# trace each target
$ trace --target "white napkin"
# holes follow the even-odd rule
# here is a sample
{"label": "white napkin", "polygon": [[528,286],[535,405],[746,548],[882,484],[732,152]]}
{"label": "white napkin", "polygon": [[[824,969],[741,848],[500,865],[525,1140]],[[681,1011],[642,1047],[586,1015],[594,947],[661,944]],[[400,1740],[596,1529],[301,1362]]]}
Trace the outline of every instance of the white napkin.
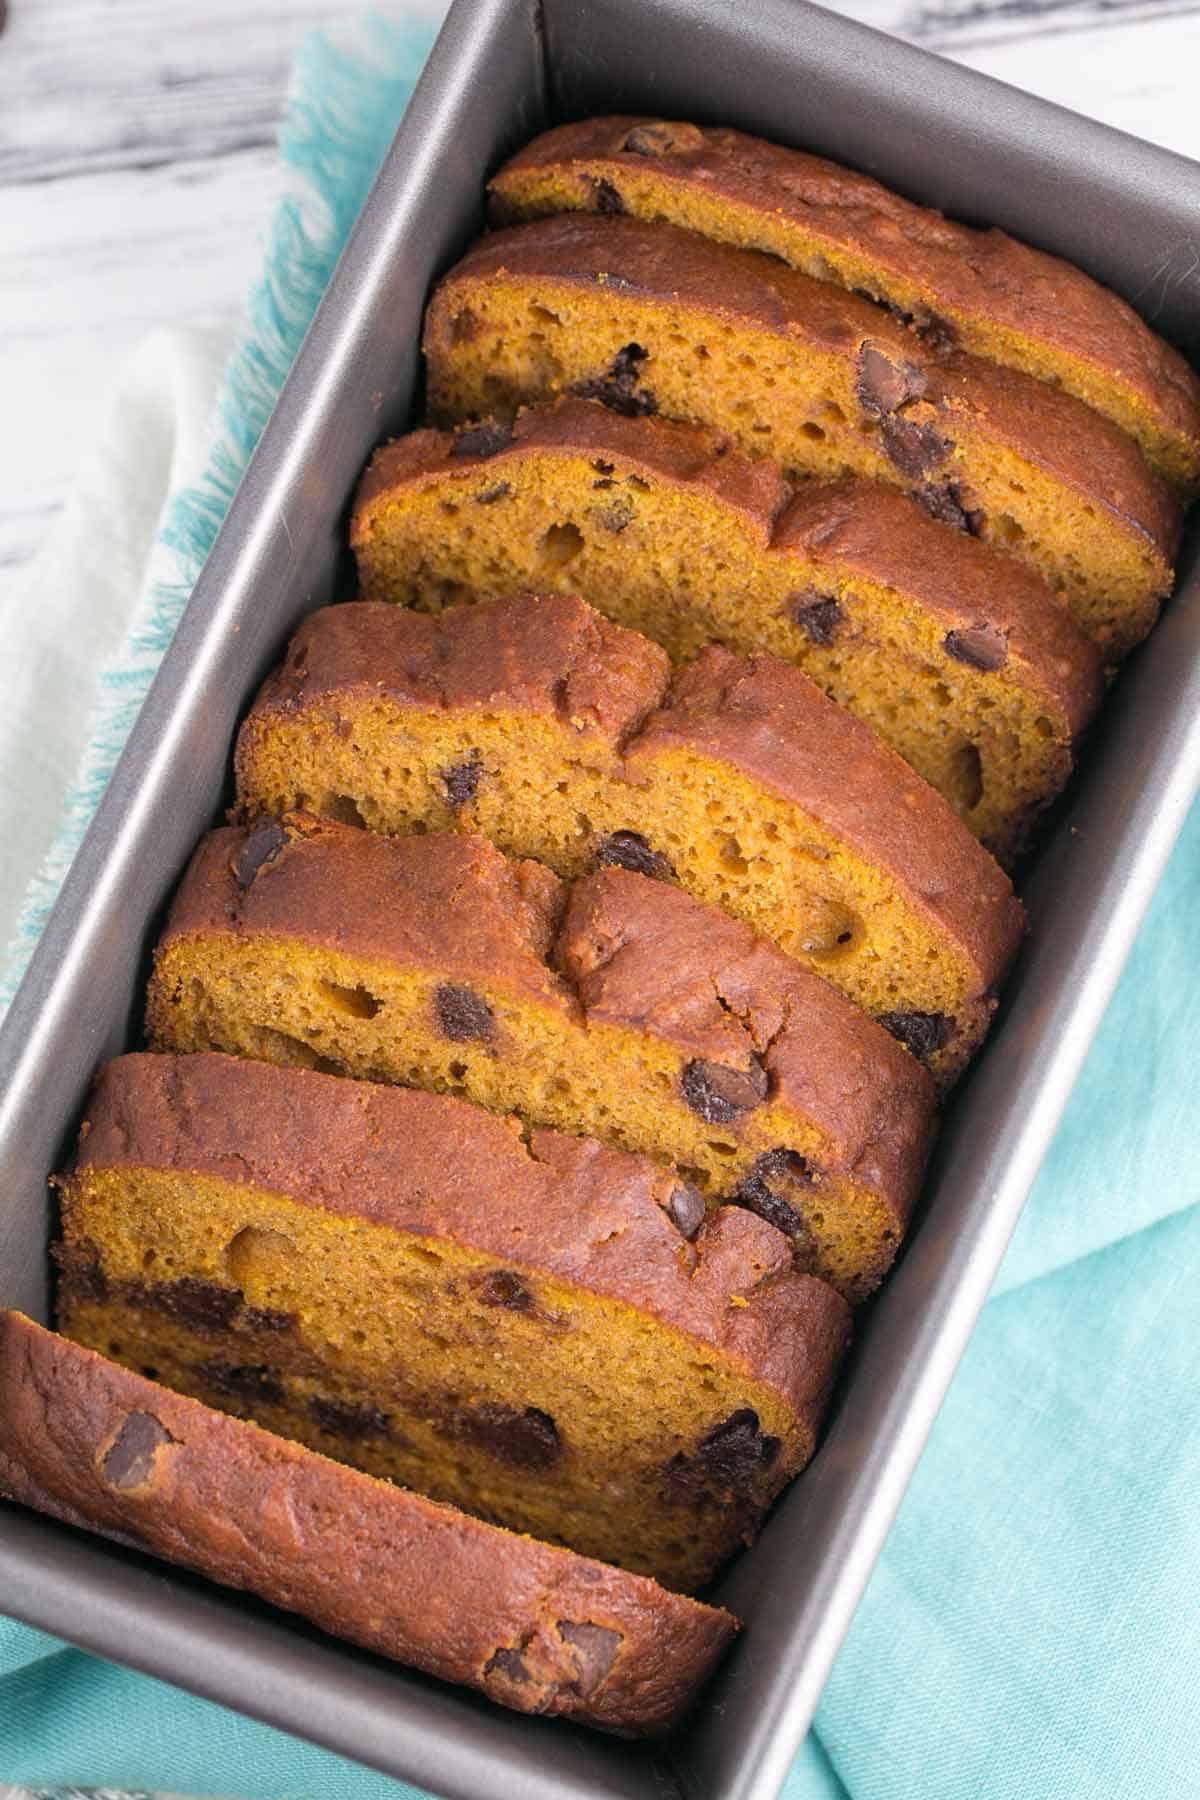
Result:
{"label": "white napkin", "polygon": [[140,596],[149,581],[166,578],[168,554],[156,543],[168,494],[201,474],[210,442],[213,409],[221,373],[233,343],[233,319],[200,327],[155,330],[118,370],[96,439],[83,456],[75,489],[35,559],[13,582],[5,606],[9,654],[7,690],[0,716],[0,957],[12,939],[23,896],[55,837],[88,738],[100,673],[119,656]]}

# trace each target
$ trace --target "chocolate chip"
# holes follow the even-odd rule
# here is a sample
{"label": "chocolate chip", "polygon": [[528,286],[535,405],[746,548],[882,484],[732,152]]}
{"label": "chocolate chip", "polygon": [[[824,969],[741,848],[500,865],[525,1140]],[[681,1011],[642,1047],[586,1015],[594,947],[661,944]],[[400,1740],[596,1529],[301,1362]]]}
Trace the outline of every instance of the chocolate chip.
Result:
{"label": "chocolate chip", "polygon": [[[581,397],[598,400],[611,410],[632,417],[652,415],[657,411],[657,402],[651,390],[635,387],[640,366],[649,353],[637,343],[629,343],[618,351],[605,374],[576,385],[572,391]],[[609,285],[618,287],[633,285],[609,275]]]}
{"label": "chocolate chip", "polygon": [[920,1060],[924,1061],[945,1045],[951,1033],[951,1020],[939,1013],[899,1010],[877,1015],[877,1022]]}
{"label": "chocolate chip", "polygon": [[526,1313],[537,1310],[534,1296],[523,1280],[515,1272],[508,1270],[496,1270],[489,1274],[479,1283],[478,1292],[481,1302],[486,1305],[504,1308],[515,1312]]}
{"label": "chocolate chip", "polygon": [[751,1472],[754,1468],[770,1466],[779,1454],[780,1438],[762,1433],[757,1413],[749,1407],[737,1410],[726,1419],[709,1430],[698,1446],[698,1455],[707,1460],[714,1471],[719,1471],[735,1484],[741,1471]]}
{"label": "chocolate chip", "polygon": [[512,485],[506,481],[499,481],[476,492],[473,497],[476,503],[485,506],[490,505],[510,495],[513,491]]}
{"label": "chocolate chip", "polygon": [[931,312],[915,323],[915,330],[922,341],[936,354],[943,354],[953,350],[959,341],[956,327],[950,321],[939,315]]}
{"label": "chocolate chip", "polygon": [[229,1328],[243,1300],[239,1290],[192,1277],[183,1277],[173,1282],[149,1284],[144,1290],[144,1303],[198,1332],[221,1331]]}
{"label": "chocolate chip", "polygon": [[578,1671],[573,1684],[582,1699],[590,1698],[598,1689],[608,1674],[623,1642],[623,1635],[613,1629],[588,1622],[558,1620],[555,1625],[559,1636],[578,1653]]}
{"label": "chocolate chip", "polygon": [[482,760],[478,751],[472,751],[469,757],[462,762],[443,768],[439,773],[445,791],[448,804],[453,811],[458,812],[474,798],[483,774]]}
{"label": "chocolate chip", "polygon": [[[611,480],[606,479],[613,476],[615,471],[615,465],[603,459],[596,459],[591,465],[593,471],[607,480],[607,485],[612,485]],[[601,481],[592,484],[597,487],[601,485]]]}
{"label": "chocolate chip", "polygon": [[347,1401],[333,1396],[311,1395],[308,1400],[308,1408],[314,1420],[322,1431],[347,1441],[356,1441],[369,1438],[385,1438],[391,1435],[389,1417],[374,1404]]}
{"label": "chocolate chip", "polygon": [[695,1237],[704,1220],[706,1211],[704,1199],[697,1188],[691,1183],[685,1181],[676,1186],[672,1191],[665,1208],[669,1218],[684,1238],[691,1239]]}
{"label": "chocolate chip", "polygon": [[239,1399],[251,1405],[260,1404],[281,1405],[285,1399],[283,1384],[275,1371],[263,1364],[232,1364],[217,1359],[196,1364],[197,1373],[221,1394]]}
{"label": "chocolate chip", "polygon": [[269,818],[254,826],[233,855],[231,866],[237,885],[242,892],[247,891],[262,868],[274,861],[289,841],[289,834],[281,822]]}
{"label": "chocolate chip", "polygon": [[1006,639],[998,629],[984,625],[950,631],[943,640],[943,648],[950,657],[982,672],[992,672],[1003,667],[1008,660],[1008,647]]}
{"label": "chocolate chip", "polygon": [[669,1486],[677,1496],[696,1500],[716,1490],[739,1497],[758,1475],[774,1463],[781,1448],[781,1439],[761,1432],[757,1413],[752,1408],[741,1408],[710,1429],[700,1441],[693,1455],[677,1453],[665,1470]]}
{"label": "chocolate chip", "polygon": [[52,1255],[59,1269],[61,1294],[76,1303],[104,1304],[109,1298],[109,1283],[97,1255],[78,1248],[60,1243],[53,1248]]}
{"label": "chocolate chip", "polygon": [[653,849],[645,838],[635,831],[621,829],[600,841],[595,854],[596,867],[616,866],[652,879],[673,881],[675,872],[670,860],[662,853]]}
{"label": "chocolate chip", "polygon": [[856,393],[861,405],[870,414],[881,417],[898,411],[903,405],[924,395],[927,384],[925,375],[916,365],[907,361],[894,361],[879,348],[868,343],[859,350],[856,383]]}
{"label": "chocolate chip", "polygon": [[239,1322],[240,1329],[250,1332],[260,1332],[277,1333],[287,1329],[294,1323],[295,1314],[278,1309],[246,1307]]}
{"label": "chocolate chip", "polygon": [[527,1684],[532,1678],[521,1653],[517,1648],[501,1647],[496,1650],[483,1668],[483,1677],[495,1674],[519,1684]]}
{"label": "chocolate chip", "polygon": [[708,1124],[729,1123],[743,1113],[754,1109],[766,1098],[769,1084],[766,1070],[757,1056],[751,1055],[749,1069],[741,1070],[711,1060],[697,1059],[686,1064],[681,1079],[682,1094],[688,1107]]}
{"label": "chocolate chip", "polygon": [[606,507],[598,508],[593,514],[595,523],[603,529],[618,534],[625,530],[635,517],[635,510],[631,501],[623,496],[619,496]]}
{"label": "chocolate chip", "polygon": [[630,130],[620,145],[621,150],[645,157],[652,157],[676,151],[691,151],[703,147],[703,135],[697,127],[687,124],[669,124],[665,122],[652,122],[639,125]]}
{"label": "chocolate chip", "polygon": [[119,1491],[125,1491],[146,1484],[152,1476],[157,1453],[164,1445],[174,1442],[169,1432],[154,1415],[140,1410],[129,1413],[102,1460],[101,1473],[104,1480]]}
{"label": "chocolate chip", "polygon": [[449,451],[449,457],[456,458],[468,456],[483,459],[493,456],[511,445],[514,436],[511,424],[500,420],[490,419],[468,428],[457,436]]}
{"label": "chocolate chip", "polygon": [[951,442],[931,426],[905,418],[885,417],[880,427],[880,438],[885,453],[896,468],[909,479],[921,480],[944,462],[952,447]]}
{"label": "chocolate chip", "polygon": [[621,216],[627,211],[619,191],[606,178],[586,176],[592,190],[593,208],[599,214],[614,216]]}
{"label": "chocolate chip", "polygon": [[965,509],[962,505],[957,487],[953,484],[935,485],[927,484],[913,492],[912,496],[922,508],[936,520],[973,535],[978,536],[982,526],[983,514]]}
{"label": "chocolate chip", "polygon": [[844,622],[845,612],[837,600],[811,589],[788,597],[786,605],[790,617],[813,643],[824,647],[831,642],[838,627]]}
{"label": "chocolate chip", "polygon": [[456,1415],[455,1426],[458,1434],[497,1459],[512,1466],[532,1470],[546,1469],[553,1465],[561,1454],[561,1440],[553,1418],[538,1408],[528,1407],[521,1411],[500,1403],[486,1402]]}
{"label": "chocolate chip", "polygon": [[807,1235],[802,1213],[777,1191],[781,1187],[811,1187],[814,1174],[806,1159],[797,1153],[780,1147],[758,1156],[729,1197],[730,1201],[756,1214],[792,1238]]}
{"label": "chocolate chip", "polygon": [[440,984],[435,993],[435,1009],[440,1030],[451,1042],[490,1041],[494,1035],[495,1024],[493,1012],[482,997],[467,988],[450,984]]}

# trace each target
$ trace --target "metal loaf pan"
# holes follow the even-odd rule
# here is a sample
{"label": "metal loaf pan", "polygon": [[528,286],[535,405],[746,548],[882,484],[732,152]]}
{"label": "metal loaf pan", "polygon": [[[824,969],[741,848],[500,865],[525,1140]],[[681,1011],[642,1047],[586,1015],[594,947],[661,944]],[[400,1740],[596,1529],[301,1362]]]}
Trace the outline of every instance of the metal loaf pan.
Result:
{"label": "metal loaf pan", "polygon": [[[344,591],[347,499],[374,442],[410,421],[421,309],[430,282],[480,226],[484,174],[549,121],[599,110],[638,110],[736,125],[842,159],[960,217],[997,224],[1088,267],[1193,354],[1200,315],[1200,168],[796,0],[544,0],[457,0],[396,141],[289,379],[64,891],[0,1040],[0,1300],[46,1318],[47,1173],[67,1153],[94,1065],[135,1040],[148,945],[186,857],[225,799],[231,737],[240,714],[302,613]],[[1025,887],[1034,929],[991,1043],[950,1107],[919,1230],[865,1324],[821,1453],[719,1589],[749,1630],[690,1725],[667,1747],[634,1749],[540,1720],[523,1720],[343,1646],[269,1609],[10,1506],[0,1508],[0,1610],[448,1796],[551,1800],[573,1795],[768,1800],[777,1794],[1200,776],[1200,620],[1192,534],[1179,591],[1158,631],[1120,677],[1066,809]]]}

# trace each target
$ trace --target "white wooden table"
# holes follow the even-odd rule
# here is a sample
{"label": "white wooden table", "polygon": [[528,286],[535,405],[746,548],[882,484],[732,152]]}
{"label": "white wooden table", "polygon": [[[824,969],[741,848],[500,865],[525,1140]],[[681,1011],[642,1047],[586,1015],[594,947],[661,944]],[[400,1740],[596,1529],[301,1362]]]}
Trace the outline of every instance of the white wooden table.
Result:
{"label": "white wooden table", "polygon": [[[256,270],[261,232],[278,180],[272,140],[282,105],[291,50],[305,30],[340,27],[361,13],[359,0],[74,0],[9,0],[0,55],[0,611],[17,570],[33,553],[70,486],[80,450],[118,358],[156,324],[217,322],[235,316]],[[1193,77],[1200,66],[1200,13],[1194,0],[851,0],[843,9],[989,73],[1200,159],[1200,118]],[[436,18],[443,0],[408,0],[409,8]],[[379,10],[397,14],[401,0],[377,0]]]}

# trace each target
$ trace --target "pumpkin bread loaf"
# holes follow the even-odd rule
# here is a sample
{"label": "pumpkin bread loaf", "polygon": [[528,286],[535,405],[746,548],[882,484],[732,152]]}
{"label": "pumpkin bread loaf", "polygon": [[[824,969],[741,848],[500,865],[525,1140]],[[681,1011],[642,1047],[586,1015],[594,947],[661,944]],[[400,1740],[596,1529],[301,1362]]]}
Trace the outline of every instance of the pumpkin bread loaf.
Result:
{"label": "pumpkin bread loaf", "polygon": [[356,1644],[445,1680],[467,1685],[520,1712],[565,1717],[625,1736],[666,1731],[684,1714],[738,1626],[730,1614],[660,1588],[654,1582],[503,1530],[363,1474],[173,1392],[11,1312],[0,1313],[0,1495],[258,1596]]}
{"label": "pumpkin bread loaf", "polygon": [[575,592],[609,617],[648,634],[679,659],[715,640],[739,650],[765,649],[802,667],[830,696],[865,720],[954,806],[969,827],[1003,862],[1014,859],[1039,810],[1061,790],[1072,768],[1072,743],[1099,703],[1102,673],[1097,649],[1033,570],[965,534],[945,531],[905,495],[878,482],[808,483],[792,491],[769,461],[750,461],[710,431],[659,419],[625,417],[594,402],[567,398],[520,413],[510,434],[415,432],[379,450],[360,488],[351,530],[364,597],[436,610],[450,601],[531,591]]}
{"label": "pumpkin bread loaf", "polygon": [[65,1334],[199,1399],[494,1522],[690,1589],[703,1583],[752,1532],[771,1499],[812,1454],[818,1422],[848,1333],[848,1308],[829,1287],[794,1269],[788,1239],[748,1209],[723,1207],[708,1217],[672,1171],[583,1139],[529,1132],[454,1099],[223,1057],[124,1057],[102,1070],[75,1169],[62,1183],[60,1324]]}
{"label": "pumpkin bread loaf", "polygon": [[723,430],[747,455],[773,458],[787,477],[865,475],[913,492],[938,518],[1014,552],[1040,570],[1112,660],[1146,635],[1169,588],[1181,521],[1177,497],[1120,429],[1079,401],[1026,375],[958,352],[938,355],[870,302],[752,251],[732,249],[666,224],[569,214],[510,228],[482,239],[444,279],[429,304],[424,338],[431,422],[442,425],[515,413],[519,405],[573,391],[627,412],[695,420]]}
{"label": "pumpkin bread loaf", "polygon": [[881,303],[929,344],[956,345],[976,356],[1025,371],[1083,400],[1133,436],[1159,471],[1186,490],[1200,486],[1200,381],[1181,355],[1154,333],[1124,301],[1073,266],[994,230],[972,229],[903,199],[860,172],[732,130],[628,116],[591,118],[543,133],[500,170],[490,184],[493,220],[505,224],[551,213],[586,211],[666,221],[734,246],[771,253],[808,275],[860,292]]}
{"label": "pumpkin bread loaf", "polygon": [[282,1062],[313,1063],[360,1077],[456,1092],[485,1107],[670,1161],[713,1203],[727,1199],[757,1211],[792,1237],[797,1262],[857,1299],[876,1285],[896,1252],[919,1180],[931,1128],[933,1083],[910,1054],[834,989],[742,925],[675,888],[621,868],[605,868],[567,889],[539,864],[514,865],[482,838],[440,834],[385,840],[296,814],[249,832],[220,831],[204,843],[183,884],[156,959],[148,1017],[151,1041],[176,1052],[215,1049]]}
{"label": "pumpkin bread loaf", "polygon": [[668,682],[666,660],[656,646],[614,625],[593,632],[594,613],[567,596],[497,602],[430,615],[355,602],[316,613],[300,628],[283,669],[269,680],[242,730],[236,758],[240,799],[250,814],[301,807],[387,832],[451,828],[482,832],[510,854],[535,858],[572,879],[604,859],[674,878],[691,893],[733,914],[821,974],[894,1030],[946,1081],[961,1068],[986,1030],[999,980],[1020,935],[1023,916],[1006,877],[941,799],[861,722],[830,701],[799,671],[766,654],[744,658],[712,646]]}

